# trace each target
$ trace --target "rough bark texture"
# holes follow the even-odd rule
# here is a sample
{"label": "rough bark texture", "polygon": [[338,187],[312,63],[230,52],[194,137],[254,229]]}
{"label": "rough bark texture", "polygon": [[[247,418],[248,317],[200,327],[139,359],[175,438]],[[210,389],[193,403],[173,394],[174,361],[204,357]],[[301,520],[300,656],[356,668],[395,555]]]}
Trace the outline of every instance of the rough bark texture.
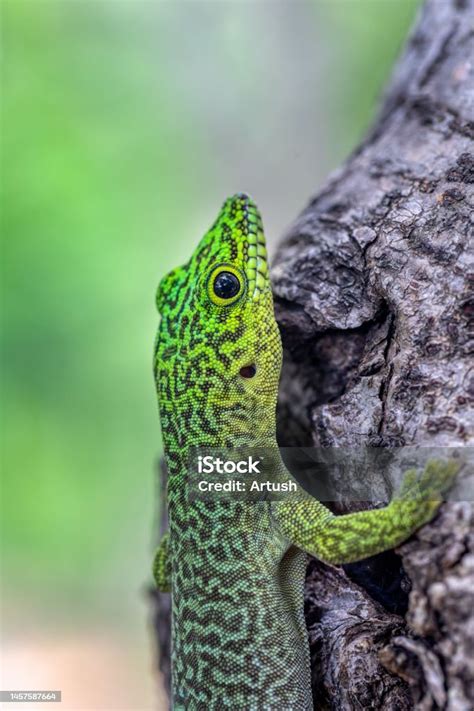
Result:
{"label": "rough bark texture", "polygon": [[[279,440],[281,445],[315,445],[319,447],[399,447],[403,445],[457,447],[473,444],[472,404],[474,392],[469,346],[474,308],[472,289],[474,274],[468,243],[473,233],[474,178],[472,49],[474,0],[427,0],[396,69],[379,116],[367,139],[310,203],[283,239],[272,270],[277,316],[283,336],[285,356],[279,411]],[[474,707],[473,592],[474,588],[473,511],[470,503],[446,503],[437,518],[398,550],[340,569],[312,561],[308,570],[306,608],[312,655],[315,706],[319,709],[403,709],[465,711]],[[165,635],[169,603],[156,596],[161,611],[158,620],[159,637]],[[389,492],[390,480],[374,478],[373,488],[384,500]],[[342,466],[332,475],[346,482],[351,476],[351,466]]]}
{"label": "rough bark texture", "polygon": [[[473,2],[427,1],[392,78],[378,120],[366,140],[296,220],[278,250],[272,274],[285,350],[285,361],[279,413],[279,441],[286,445],[304,444],[322,447],[459,447],[473,443],[472,329],[474,272],[469,241],[473,234],[474,181],[473,64]],[[314,698],[317,709],[403,709],[463,711],[474,707],[474,559],[471,503],[446,503],[438,517],[395,553],[381,555],[340,571],[313,561],[308,570],[306,609],[312,654]],[[347,462],[330,473],[344,485],[356,474]],[[373,490],[384,500],[391,482],[374,474]],[[337,510],[352,509],[339,500]]]}

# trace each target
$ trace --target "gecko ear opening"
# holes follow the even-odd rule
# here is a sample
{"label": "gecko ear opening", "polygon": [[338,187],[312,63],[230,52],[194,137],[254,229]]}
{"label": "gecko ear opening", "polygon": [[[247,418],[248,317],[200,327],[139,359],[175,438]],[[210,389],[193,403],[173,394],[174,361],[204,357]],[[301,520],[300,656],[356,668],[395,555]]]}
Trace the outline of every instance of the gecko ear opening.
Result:
{"label": "gecko ear opening", "polygon": [[256,375],[257,370],[255,364],[250,364],[246,366],[241,367],[239,372],[241,376],[242,377],[247,379],[252,378]]}
{"label": "gecko ear opening", "polygon": [[167,301],[171,301],[175,296],[185,272],[185,268],[181,266],[174,269],[170,272],[160,281],[156,295],[156,304],[159,314],[163,315],[163,309]]}

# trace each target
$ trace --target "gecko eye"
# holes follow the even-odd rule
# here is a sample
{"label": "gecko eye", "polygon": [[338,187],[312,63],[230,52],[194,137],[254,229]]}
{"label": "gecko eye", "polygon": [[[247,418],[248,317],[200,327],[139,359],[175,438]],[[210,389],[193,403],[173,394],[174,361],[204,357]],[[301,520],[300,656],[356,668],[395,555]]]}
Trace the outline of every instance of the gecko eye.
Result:
{"label": "gecko eye", "polygon": [[245,289],[245,278],[239,269],[230,264],[223,263],[213,268],[207,280],[207,294],[209,299],[215,304],[219,306],[230,306],[240,299]]}
{"label": "gecko eye", "polygon": [[221,299],[230,299],[236,296],[240,290],[240,282],[236,275],[227,271],[221,271],[215,279],[213,285],[214,294]]}
{"label": "gecko eye", "polygon": [[240,372],[241,377],[246,378],[253,378],[256,374],[256,367],[254,364],[250,364],[241,368],[239,372]]}

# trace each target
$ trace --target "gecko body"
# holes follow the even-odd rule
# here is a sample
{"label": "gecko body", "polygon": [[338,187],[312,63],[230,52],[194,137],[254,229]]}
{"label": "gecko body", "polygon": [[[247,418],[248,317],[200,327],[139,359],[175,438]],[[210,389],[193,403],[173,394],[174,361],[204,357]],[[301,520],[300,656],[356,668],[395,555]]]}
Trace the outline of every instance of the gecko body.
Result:
{"label": "gecko body", "polygon": [[[189,494],[189,452],[195,448],[277,448],[275,414],[282,357],[280,334],[275,320],[262,221],[258,209],[249,196],[239,193],[226,201],[214,224],[198,245],[188,263],[172,271],[161,281],[156,298],[161,318],[155,349],[154,368],[168,475],[167,500],[170,526],[158,549],[153,568],[158,587],[172,592],[172,702],[174,710],[209,711],[222,708],[243,711],[310,711],[312,704],[309,650],[303,608],[303,594],[307,553],[334,564],[355,561],[397,545],[433,516],[455,472],[451,465],[432,463],[419,480],[412,471],[407,473],[401,492],[386,508],[336,516],[315,499],[248,502],[192,499]],[[285,469],[277,453],[275,467]]]}

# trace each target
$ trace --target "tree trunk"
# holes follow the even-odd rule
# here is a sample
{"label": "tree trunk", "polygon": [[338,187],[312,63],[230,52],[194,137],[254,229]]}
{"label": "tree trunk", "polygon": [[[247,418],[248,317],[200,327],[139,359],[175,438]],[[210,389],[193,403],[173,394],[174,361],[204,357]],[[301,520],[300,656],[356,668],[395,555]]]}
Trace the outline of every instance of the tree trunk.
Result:
{"label": "tree trunk", "polygon": [[[379,116],[367,138],[301,214],[282,241],[272,271],[277,317],[281,328],[285,352],[279,409],[279,443],[288,446],[303,444],[321,447],[463,447],[473,442],[472,419],[468,418],[474,395],[468,333],[474,309],[468,241],[473,232],[474,180],[472,46],[474,0],[427,0],[395,70]],[[471,504],[459,501],[445,504],[437,518],[399,549],[341,569],[310,561],[307,578],[306,611],[311,647],[315,707],[319,709],[402,709],[468,711],[474,707],[474,598],[473,511]],[[385,499],[386,481],[374,481],[375,490]],[[334,476],[349,479],[352,469],[343,467]],[[160,635],[169,622],[160,613]],[[166,648],[161,656],[166,668]]]}
{"label": "tree trunk", "polygon": [[[472,401],[474,394],[469,344],[474,306],[468,238],[473,235],[474,193],[472,43],[473,1],[429,0],[424,6],[391,81],[378,119],[365,141],[300,215],[280,245],[272,272],[278,318],[284,339],[285,355],[279,413],[279,444],[325,447],[459,447],[472,443]],[[307,575],[306,612],[311,644],[315,706],[319,709],[446,709],[460,711],[474,708],[474,599],[473,512],[470,503],[446,503],[437,518],[398,550],[338,570],[312,560]],[[330,474],[343,480],[361,475],[345,466]],[[384,481],[373,481],[384,499]]]}

